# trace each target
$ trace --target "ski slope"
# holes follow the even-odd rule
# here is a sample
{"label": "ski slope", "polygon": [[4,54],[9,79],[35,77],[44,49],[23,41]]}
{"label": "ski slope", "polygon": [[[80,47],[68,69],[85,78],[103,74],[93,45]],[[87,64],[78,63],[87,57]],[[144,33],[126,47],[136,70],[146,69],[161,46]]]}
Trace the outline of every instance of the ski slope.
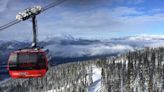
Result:
{"label": "ski slope", "polygon": [[[101,88],[101,68],[96,67],[98,66],[93,65],[92,68],[92,72],[89,73],[92,74],[92,78],[93,82],[88,86],[88,92],[100,92]],[[46,92],[58,92],[56,91],[60,90],[64,91],[64,87],[62,87],[58,89],[49,90]]]}
{"label": "ski slope", "polygon": [[101,68],[99,68],[95,66],[93,66],[92,69],[93,69],[92,76],[93,82],[88,88],[88,92],[100,92],[101,88]]}

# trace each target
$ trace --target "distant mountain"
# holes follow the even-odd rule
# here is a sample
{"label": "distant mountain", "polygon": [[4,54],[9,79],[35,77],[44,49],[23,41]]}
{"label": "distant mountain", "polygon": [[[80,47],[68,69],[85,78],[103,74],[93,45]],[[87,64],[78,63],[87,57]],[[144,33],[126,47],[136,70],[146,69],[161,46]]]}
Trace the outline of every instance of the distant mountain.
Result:
{"label": "distant mountain", "polygon": [[[135,49],[139,49],[144,47],[151,46],[149,47],[163,46],[164,40],[164,36],[146,35],[131,36],[127,37],[116,38],[112,38],[108,40],[94,40],[78,38],[75,38],[70,35],[56,35],[58,36],[50,37],[46,37],[46,38],[41,40],[39,43],[40,46],[46,48],[44,49],[49,49],[49,51],[52,57],[55,58],[78,58],[84,57],[85,58],[98,56],[111,55],[115,55],[120,53],[124,53],[128,51],[132,51]],[[6,63],[8,57],[10,52],[11,52],[18,49],[30,46],[30,42],[28,41],[0,41],[0,64],[2,64]]]}

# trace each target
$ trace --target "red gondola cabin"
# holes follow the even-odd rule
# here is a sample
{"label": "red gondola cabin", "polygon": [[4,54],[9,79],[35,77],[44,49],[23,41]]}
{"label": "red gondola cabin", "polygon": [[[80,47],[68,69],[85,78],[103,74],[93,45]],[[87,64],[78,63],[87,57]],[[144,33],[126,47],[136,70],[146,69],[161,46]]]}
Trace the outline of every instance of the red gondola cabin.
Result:
{"label": "red gondola cabin", "polygon": [[48,67],[48,62],[46,57],[46,53],[42,50],[28,49],[24,49],[26,50],[22,50],[16,51],[12,53],[11,54],[8,61],[8,65],[9,75],[13,78],[33,78],[42,77],[46,74]]}

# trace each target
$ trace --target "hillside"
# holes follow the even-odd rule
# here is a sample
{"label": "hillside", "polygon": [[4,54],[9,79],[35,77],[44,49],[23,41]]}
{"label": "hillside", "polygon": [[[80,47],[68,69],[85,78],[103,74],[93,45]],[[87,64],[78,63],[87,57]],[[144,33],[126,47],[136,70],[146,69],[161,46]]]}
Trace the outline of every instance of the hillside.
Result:
{"label": "hillside", "polygon": [[145,48],[145,49],[132,52],[115,57],[109,57],[92,60],[83,62],[79,62],[64,64],[56,66],[52,66],[49,70],[44,78],[34,79],[33,78],[29,79],[9,79],[8,81],[1,83],[0,87],[0,91],[3,92],[58,92],[111,92],[142,92],[146,91],[151,92],[163,92],[164,90],[164,48]]}

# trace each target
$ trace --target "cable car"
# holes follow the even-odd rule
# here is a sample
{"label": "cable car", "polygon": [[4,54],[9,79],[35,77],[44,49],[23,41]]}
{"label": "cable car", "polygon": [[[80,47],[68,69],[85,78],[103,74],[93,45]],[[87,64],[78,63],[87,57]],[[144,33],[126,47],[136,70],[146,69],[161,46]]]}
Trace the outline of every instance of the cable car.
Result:
{"label": "cable car", "polygon": [[46,56],[46,52],[41,49],[40,48],[37,43],[37,24],[36,15],[38,15],[41,11],[42,10],[40,6],[37,6],[26,10],[21,13],[18,14],[18,16],[16,16],[16,19],[20,21],[24,21],[30,18],[32,18],[33,37],[33,41],[31,47],[27,49],[24,49],[12,52],[9,57],[8,62],[8,68],[9,74],[11,77],[12,78],[34,78],[43,77],[46,73],[48,69],[48,61]]}
{"label": "cable car", "polygon": [[9,75],[13,78],[34,78],[43,77],[46,73],[48,69],[48,62],[46,57],[46,53],[43,50],[39,49],[41,50],[31,49],[26,49],[22,50],[19,50],[11,53],[9,57],[8,64]]}

